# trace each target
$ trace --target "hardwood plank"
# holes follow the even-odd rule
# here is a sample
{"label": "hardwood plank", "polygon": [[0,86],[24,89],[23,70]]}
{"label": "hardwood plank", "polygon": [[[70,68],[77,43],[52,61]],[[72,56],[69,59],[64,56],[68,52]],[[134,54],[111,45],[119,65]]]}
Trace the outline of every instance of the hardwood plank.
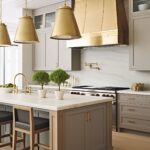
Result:
{"label": "hardwood plank", "polygon": [[[150,150],[150,136],[138,135],[133,134],[129,133],[122,133],[124,132],[119,133],[113,132],[113,150]],[[11,150],[11,148],[9,147],[5,148],[0,148],[0,150]]]}

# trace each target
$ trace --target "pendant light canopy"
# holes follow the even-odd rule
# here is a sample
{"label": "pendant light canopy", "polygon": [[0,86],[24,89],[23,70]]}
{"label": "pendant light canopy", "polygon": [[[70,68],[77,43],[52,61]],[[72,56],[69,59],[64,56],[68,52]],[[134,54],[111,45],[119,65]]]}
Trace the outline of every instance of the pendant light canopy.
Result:
{"label": "pendant light canopy", "polygon": [[31,44],[37,42],[39,42],[35,27],[34,23],[33,22],[33,18],[31,16],[27,16],[27,0],[25,0],[26,4],[26,16],[24,16],[19,19],[19,23],[16,33],[14,42],[17,43],[27,44]]}
{"label": "pendant light canopy", "polygon": [[0,10],[1,8],[0,17],[0,47],[12,46],[11,45],[11,43],[9,35],[7,30],[7,26],[3,23],[2,22],[2,0],[0,0]]}
{"label": "pendant light canopy", "polygon": [[51,38],[54,39],[63,40],[67,40],[76,39],[81,37],[79,29],[73,12],[72,8],[66,5],[66,0],[65,1],[65,2],[64,6],[59,8],[57,11],[57,13],[54,26],[53,32]]}

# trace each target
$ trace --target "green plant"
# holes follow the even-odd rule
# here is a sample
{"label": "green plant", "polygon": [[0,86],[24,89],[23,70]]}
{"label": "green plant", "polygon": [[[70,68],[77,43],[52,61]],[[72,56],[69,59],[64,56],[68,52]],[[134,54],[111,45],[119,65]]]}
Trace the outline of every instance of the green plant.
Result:
{"label": "green plant", "polygon": [[0,87],[5,88],[13,88],[15,86],[11,83],[7,83],[9,84],[0,85]]}
{"label": "green plant", "polygon": [[33,81],[37,81],[41,86],[42,91],[45,84],[46,84],[50,81],[49,78],[49,74],[47,72],[43,71],[37,71],[39,72],[35,72],[32,77],[32,78]]}
{"label": "green plant", "polygon": [[54,71],[49,75],[50,81],[52,81],[58,85],[58,89],[60,92],[60,86],[63,82],[63,85],[68,78],[69,80],[70,75],[66,73],[67,72],[62,69],[58,69]]}

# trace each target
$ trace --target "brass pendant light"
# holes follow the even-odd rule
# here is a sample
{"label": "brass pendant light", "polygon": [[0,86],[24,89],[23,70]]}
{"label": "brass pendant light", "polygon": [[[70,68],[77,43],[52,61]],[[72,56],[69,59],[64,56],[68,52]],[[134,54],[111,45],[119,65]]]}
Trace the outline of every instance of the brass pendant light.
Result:
{"label": "brass pendant light", "polygon": [[28,44],[32,44],[36,42],[39,42],[35,27],[34,23],[33,22],[33,18],[31,16],[27,16],[27,0],[25,0],[26,4],[26,16],[24,16],[19,19],[19,23],[16,33],[14,42],[17,43]]}
{"label": "brass pendant light", "polygon": [[66,5],[66,0],[65,0],[64,5],[65,6],[60,7],[57,11],[54,27],[53,32],[51,38],[54,39],[63,40],[67,40],[76,39],[81,37],[79,29],[73,12],[72,8]]}
{"label": "brass pendant light", "polygon": [[0,47],[4,47],[11,46],[11,43],[9,35],[7,30],[7,26],[3,23],[2,22],[2,0],[0,0],[0,10],[1,8],[0,12],[1,10],[0,15]]}

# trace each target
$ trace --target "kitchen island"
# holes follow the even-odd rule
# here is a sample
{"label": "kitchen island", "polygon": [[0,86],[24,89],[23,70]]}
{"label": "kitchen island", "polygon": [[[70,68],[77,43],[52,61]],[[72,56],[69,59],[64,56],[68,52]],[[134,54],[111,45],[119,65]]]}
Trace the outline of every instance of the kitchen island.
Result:
{"label": "kitchen island", "polygon": [[49,132],[50,140],[50,144],[51,150],[112,150],[112,114],[111,110],[112,108],[111,104],[112,98],[104,98],[88,96],[86,98],[85,96],[65,95],[64,100],[56,100],[54,95],[50,94],[47,98],[39,98],[37,94],[30,94],[32,95],[24,94],[0,94],[0,104],[13,106],[14,105],[29,106],[35,109],[44,111],[49,112],[50,128]]}

